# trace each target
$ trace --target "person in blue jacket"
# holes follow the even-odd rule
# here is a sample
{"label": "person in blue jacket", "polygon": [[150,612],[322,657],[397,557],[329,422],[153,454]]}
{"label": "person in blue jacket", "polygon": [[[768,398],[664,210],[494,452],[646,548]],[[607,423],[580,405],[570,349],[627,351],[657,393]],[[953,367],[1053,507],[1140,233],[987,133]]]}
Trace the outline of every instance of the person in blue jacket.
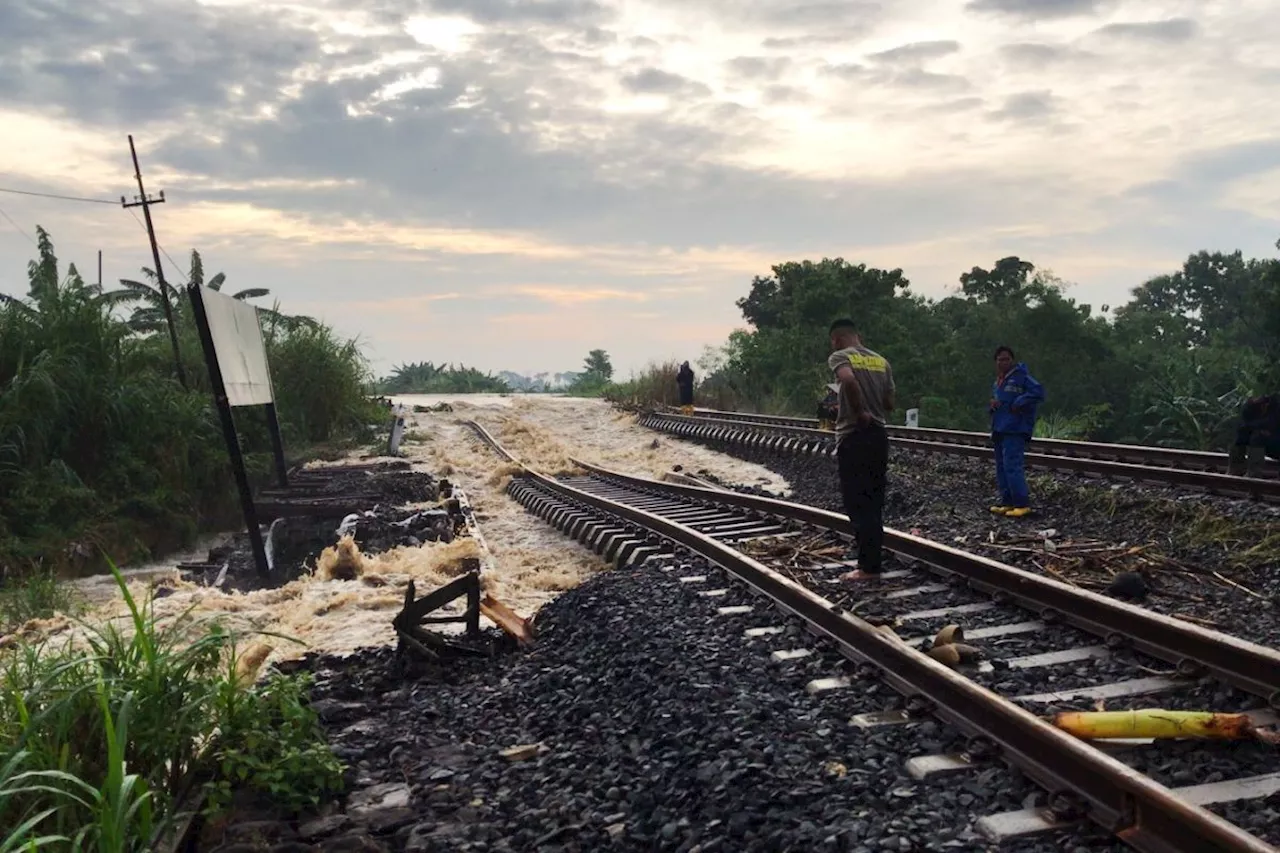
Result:
{"label": "person in blue jacket", "polygon": [[998,504],[990,508],[993,513],[1017,519],[1031,513],[1029,491],[1026,481],[1024,461],[1026,448],[1034,433],[1038,405],[1045,399],[1043,386],[1031,376],[1025,364],[1016,361],[1013,349],[1002,345],[995,350],[996,375],[989,406],[999,500]]}

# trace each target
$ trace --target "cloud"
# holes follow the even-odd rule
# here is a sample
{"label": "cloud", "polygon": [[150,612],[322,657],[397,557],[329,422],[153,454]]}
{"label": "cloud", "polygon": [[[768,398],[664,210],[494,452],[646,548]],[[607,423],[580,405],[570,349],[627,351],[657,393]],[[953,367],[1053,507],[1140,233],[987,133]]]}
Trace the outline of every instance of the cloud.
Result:
{"label": "cloud", "polygon": [[1007,98],[1000,109],[992,113],[993,118],[1014,123],[1043,120],[1055,112],[1054,99],[1050,91],[1030,91],[1016,94]]}
{"label": "cloud", "polygon": [[730,28],[751,28],[799,30],[819,29],[825,31],[836,29],[867,28],[884,20],[894,4],[887,2],[868,2],[864,0],[812,0],[797,2],[785,0],[656,0],[656,6],[686,10],[696,10],[710,17],[722,26]]}
{"label": "cloud", "polygon": [[879,62],[897,64],[916,64],[932,59],[936,59],[959,52],[961,46],[957,41],[949,40],[937,40],[904,44],[894,48],[869,55],[869,59]]}
{"label": "cloud", "polygon": [[792,60],[788,57],[742,56],[733,59],[726,63],[729,70],[737,75],[752,79],[760,79],[775,80],[783,74],[792,64]]}
{"label": "cloud", "polygon": [[822,70],[825,74],[862,85],[908,90],[947,93],[963,92],[971,88],[971,84],[964,76],[931,72],[915,67],[900,69],[892,66],[871,68],[856,64],[828,65]]}
{"label": "cloud", "polygon": [[1094,31],[1095,36],[1162,43],[1178,43],[1188,41],[1196,35],[1198,28],[1195,22],[1186,18],[1172,18],[1158,21],[1113,23]]}
{"label": "cloud", "polygon": [[270,12],[241,7],[211,7],[188,1],[165,6],[161,15],[145,4],[87,4],[71,0],[28,0],[0,4],[0,102],[49,110],[83,121],[135,123],[187,116],[194,118],[209,110],[231,110],[268,99],[292,82],[292,73],[303,64],[326,59],[353,61],[371,59],[380,51],[410,45],[408,37],[394,36],[365,44],[334,42],[335,54],[326,54],[317,34],[303,26],[301,16],[280,10]]}
{"label": "cloud", "polygon": [[1014,43],[1001,46],[998,51],[1006,60],[1019,67],[1040,70],[1075,60],[1090,59],[1092,55],[1071,46],[1060,44],[1036,43]]}
{"label": "cloud", "polygon": [[[133,191],[123,132],[136,130],[149,187],[168,193],[156,225],[175,259],[195,246],[234,283],[269,286],[285,306],[311,306],[348,334],[364,334],[377,360],[421,360],[427,340],[487,369],[514,366],[537,335],[542,369],[569,367],[604,329],[620,369],[672,349],[691,351],[740,321],[733,304],[752,278],[778,261],[835,254],[908,272],[921,292],[935,295],[963,269],[1017,252],[1081,282],[1086,294],[1206,246],[1251,245],[1274,224],[1280,119],[1255,107],[1270,94],[1275,54],[1265,36],[1270,4],[1249,0],[1193,8],[1195,31],[1175,65],[1134,61],[1132,43],[1165,44],[1178,30],[1070,19],[1112,10],[1109,2],[939,4],[915,0],[884,4],[745,0],[605,0],[523,3],[512,0],[259,0],[29,0],[0,6],[0,184],[109,198]],[[37,221],[51,228],[62,257],[92,264],[96,248],[126,276],[150,261],[140,228],[117,208],[14,200],[0,202],[28,233]],[[30,245],[0,220],[0,261],[20,279]],[[519,316],[499,341],[473,333],[490,315]]]}
{"label": "cloud", "polygon": [[998,14],[1030,20],[1046,20],[1091,15],[1099,12],[1107,0],[972,0],[966,5],[966,9],[976,12]]}
{"label": "cloud", "polygon": [[430,6],[437,12],[463,15],[481,23],[523,24],[532,23],[550,23],[557,24],[595,22],[609,20],[614,16],[612,10],[595,0],[430,0]]}
{"label": "cloud", "polygon": [[622,85],[630,91],[640,94],[660,94],[669,95],[694,93],[709,94],[710,90],[706,85],[676,74],[655,68],[646,68],[639,71],[626,74],[621,78]]}
{"label": "cloud", "polygon": [[867,31],[860,28],[847,28],[815,33],[807,33],[802,35],[779,37],[775,36],[766,38],[760,43],[763,48],[774,50],[790,50],[828,46],[850,46],[858,43]]}
{"label": "cloud", "polygon": [[556,305],[575,305],[605,301],[647,302],[649,297],[645,293],[606,288],[569,288],[561,286],[548,286],[524,285],[511,288],[505,292],[515,295],[526,296]]}

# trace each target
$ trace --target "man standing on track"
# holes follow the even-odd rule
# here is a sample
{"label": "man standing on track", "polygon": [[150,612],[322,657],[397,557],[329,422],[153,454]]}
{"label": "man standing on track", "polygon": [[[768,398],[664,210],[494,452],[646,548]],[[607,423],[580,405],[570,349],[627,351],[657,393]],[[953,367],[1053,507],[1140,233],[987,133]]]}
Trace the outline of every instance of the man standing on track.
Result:
{"label": "man standing on track", "polygon": [[832,353],[827,362],[838,384],[838,414],[836,423],[838,471],[843,505],[854,529],[858,552],[858,568],[842,578],[851,581],[877,579],[883,570],[883,512],[887,480],[888,440],[885,426],[888,413],[894,410],[895,386],[890,365],[886,359],[863,345],[854,320],[843,318],[832,323],[829,330]]}
{"label": "man standing on track", "polygon": [[1025,451],[1034,434],[1037,407],[1045,398],[1043,386],[1030,375],[1024,363],[1016,363],[1013,349],[1001,345],[995,352],[997,377],[994,383],[989,408],[1000,503],[991,507],[991,513],[1019,519],[1031,513],[1029,493],[1024,471]]}
{"label": "man standing on track", "polygon": [[680,367],[677,373],[677,381],[680,403],[683,414],[690,416],[693,412],[693,396],[694,374],[689,364],[686,360]]}
{"label": "man standing on track", "polygon": [[1234,445],[1230,448],[1228,474],[1262,478],[1265,456],[1280,460],[1280,393],[1267,396],[1252,397],[1243,405]]}

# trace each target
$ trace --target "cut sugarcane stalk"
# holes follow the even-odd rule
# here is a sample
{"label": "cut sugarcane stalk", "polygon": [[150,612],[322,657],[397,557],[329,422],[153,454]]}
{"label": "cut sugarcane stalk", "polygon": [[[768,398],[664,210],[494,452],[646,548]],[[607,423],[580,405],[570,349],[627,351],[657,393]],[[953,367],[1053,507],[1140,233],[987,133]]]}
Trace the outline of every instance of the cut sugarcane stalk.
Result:
{"label": "cut sugarcane stalk", "polygon": [[1088,739],[1125,739],[1136,738],[1169,739],[1181,738],[1239,740],[1255,739],[1259,734],[1247,714],[1177,711],[1158,709],[1143,709],[1130,711],[1062,712],[1051,717],[1053,724],[1077,737]]}

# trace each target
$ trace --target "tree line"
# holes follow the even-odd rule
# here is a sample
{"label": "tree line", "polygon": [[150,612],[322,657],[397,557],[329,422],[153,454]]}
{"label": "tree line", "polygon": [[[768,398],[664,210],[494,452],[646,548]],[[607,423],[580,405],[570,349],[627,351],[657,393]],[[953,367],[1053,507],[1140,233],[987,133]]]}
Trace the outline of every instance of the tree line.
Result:
{"label": "tree line", "polygon": [[1040,426],[1042,436],[1157,444],[1198,449],[1224,448],[1245,396],[1280,389],[1280,259],[1245,259],[1241,252],[1198,252],[1189,256],[1180,270],[1152,278],[1134,289],[1126,304],[1095,309],[1068,296],[1068,284],[1024,259],[1010,256],[960,274],[958,294],[933,300],[914,293],[901,269],[884,270],[834,259],[782,263],[752,280],[748,294],[736,302],[748,327],[732,332],[724,346],[708,349],[701,360],[700,399],[749,410],[809,415],[824,389],[828,323],[837,316],[852,316],[862,324],[865,343],[893,364],[900,408],[919,407],[922,426],[985,430],[995,346],[1010,345],[1048,390]]}

